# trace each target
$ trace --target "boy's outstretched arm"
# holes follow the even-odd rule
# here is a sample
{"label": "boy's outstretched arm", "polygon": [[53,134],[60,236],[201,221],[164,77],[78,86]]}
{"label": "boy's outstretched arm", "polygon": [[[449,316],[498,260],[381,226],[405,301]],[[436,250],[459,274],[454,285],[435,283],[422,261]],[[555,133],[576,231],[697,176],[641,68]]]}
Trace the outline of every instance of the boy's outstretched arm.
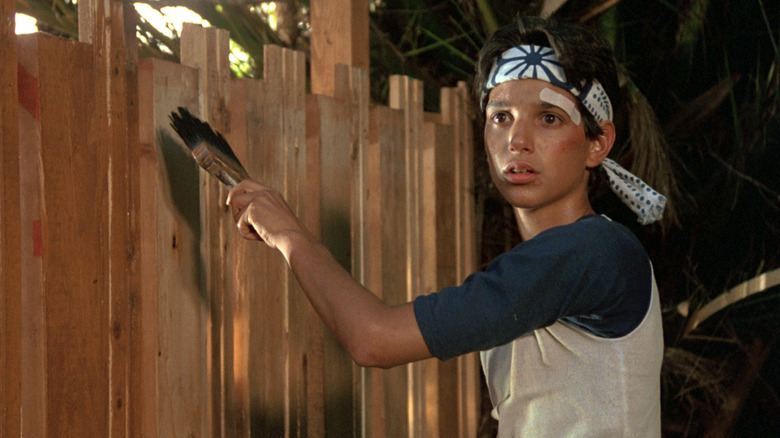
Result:
{"label": "boy's outstretched arm", "polygon": [[395,307],[389,306],[353,279],[351,275],[336,261],[325,247],[308,232],[291,210],[279,192],[250,180],[245,180],[230,191],[227,201],[242,236],[250,240],[261,240],[271,247],[280,250],[286,259],[299,283],[315,310],[345,348],[356,363],[362,366],[386,368],[431,357],[431,353],[423,339],[414,315],[412,302]]}

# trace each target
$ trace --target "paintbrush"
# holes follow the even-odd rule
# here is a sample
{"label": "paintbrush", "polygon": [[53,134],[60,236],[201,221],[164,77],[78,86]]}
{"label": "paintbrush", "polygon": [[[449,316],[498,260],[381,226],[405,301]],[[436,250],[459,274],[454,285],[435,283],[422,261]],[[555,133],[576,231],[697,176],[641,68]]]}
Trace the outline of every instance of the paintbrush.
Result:
{"label": "paintbrush", "polygon": [[174,111],[170,114],[171,125],[187,146],[198,165],[217,178],[230,189],[243,180],[249,178],[248,173],[237,158],[229,144],[221,134],[215,131],[205,122],[192,115],[188,110],[182,107],[178,107],[178,113]]}

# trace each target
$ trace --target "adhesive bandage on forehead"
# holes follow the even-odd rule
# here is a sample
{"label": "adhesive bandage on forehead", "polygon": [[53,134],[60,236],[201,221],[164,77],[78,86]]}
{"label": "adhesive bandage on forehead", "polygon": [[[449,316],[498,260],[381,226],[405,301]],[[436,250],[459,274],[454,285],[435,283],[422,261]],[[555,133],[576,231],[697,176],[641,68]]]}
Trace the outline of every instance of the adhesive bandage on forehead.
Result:
{"label": "adhesive bandage on forehead", "polygon": [[[554,50],[549,47],[530,45],[520,45],[506,50],[495,60],[486,82],[480,99],[483,111],[486,98],[491,89],[506,81],[522,79],[540,79],[567,91],[578,99],[599,124],[613,119],[613,111],[611,103],[603,86],[595,79],[578,87],[568,83],[564,71]],[[646,225],[661,219],[667,201],[665,197],[613,160],[605,158],[600,165],[607,175],[612,191],[638,216],[639,223]],[[559,107],[566,111],[578,126],[581,120],[581,115],[575,104],[560,93],[552,89],[544,88],[538,97],[543,101]]]}
{"label": "adhesive bandage on forehead", "polygon": [[581,122],[581,115],[574,102],[567,98],[562,94],[550,88],[544,88],[540,91],[539,98],[542,101],[560,108],[566,112],[574,123],[579,126]]}

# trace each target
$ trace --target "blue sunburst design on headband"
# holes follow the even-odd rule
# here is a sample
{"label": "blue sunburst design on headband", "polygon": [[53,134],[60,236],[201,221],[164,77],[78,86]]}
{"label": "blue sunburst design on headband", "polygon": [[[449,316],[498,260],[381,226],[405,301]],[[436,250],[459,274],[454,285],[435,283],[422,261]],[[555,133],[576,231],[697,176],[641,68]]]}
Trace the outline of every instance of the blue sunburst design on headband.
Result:
{"label": "blue sunburst design on headband", "polygon": [[485,93],[489,90],[508,79],[533,78],[546,80],[552,84],[567,90],[575,89],[572,85],[566,82],[563,70],[553,49],[549,47],[530,45],[512,47],[498,57],[492,70],[492,74],[485,86]]}

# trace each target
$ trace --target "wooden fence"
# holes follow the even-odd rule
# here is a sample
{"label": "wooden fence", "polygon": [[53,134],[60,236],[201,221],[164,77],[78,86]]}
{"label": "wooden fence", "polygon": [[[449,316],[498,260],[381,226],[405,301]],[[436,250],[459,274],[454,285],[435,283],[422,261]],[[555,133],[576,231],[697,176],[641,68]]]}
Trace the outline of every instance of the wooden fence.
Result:
{"label": "wooden fence", "polygon": [[[475,437],[480,407],[480,372],[475,354],[441,363],[434,359],[383,371],[356,367],[315,315],[280,255],[260,244],[240,239],[224,202],[227,191],[195,165],[169,126],[168,115],[182,105],[224,133],[252,176],[279,189],[307,225],[357,279],[392,305],[457,282],[475,268],[472,183],[472,141],[465,84],[441,90],[441,113],[425,113],[422,108],[422,82],[406,77],[390,77],[390,103],[370,103],[366,70],[340,65],[335,68],[334,96],[306,94],[307,75],[304,54],[274,46],[265,47],[263,80],[230,78],[227,33],[190,24],[182,32],[180,63],[135,58],[133,23],[127,2],[85,0],[90,6],[80,21],[81,42],[68,41],[44,34],[15,36],[4,27],[2,38],[2,152],[0,214],[0,294],[2,436],[159,437],[307,436],[312,437]],[[3,19],[13,13],[13,2],[1,0]]]}

